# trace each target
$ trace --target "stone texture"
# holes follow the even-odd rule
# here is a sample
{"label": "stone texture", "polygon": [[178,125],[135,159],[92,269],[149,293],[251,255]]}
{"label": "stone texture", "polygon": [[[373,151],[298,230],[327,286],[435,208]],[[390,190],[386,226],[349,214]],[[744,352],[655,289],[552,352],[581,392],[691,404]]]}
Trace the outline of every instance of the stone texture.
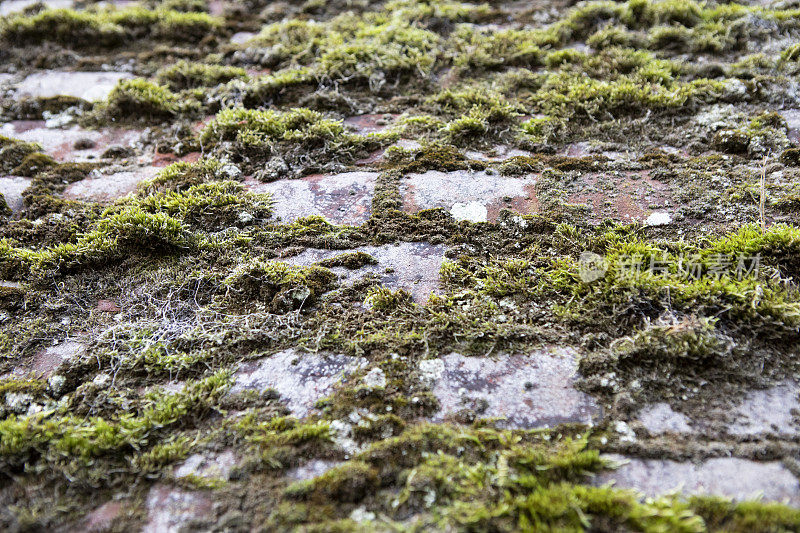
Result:
{"label": "stone texture", "polygon": [[257,35],[257,33],[241,31],[243,32],[238,32],[232,35],[230,42],[233,44],[243,44],[245,43]]}
{"label": "stone texture", "polygon": [[482,161],[501,161],[509,159],[513,157],[521,157],[530,156],[533,154],[528,151],[516,149],[505,145],[499,145],[489,152],[466,151],[464,155],[469,159],[472,159]]}
{"label": "stone texture", "polygon": [[54,345],[39,351],[27,362],[15,367],[13,374],[18,376],[29,375],[41,376],[47,378],[54,374],[62,364],[68,361],[77,359],[85,352],[85,346],[83,343],[73,340],[68,340],[58,344]]}
{"label": "stone texture", "polygon": [[332,223],[357,225],[365,222],[369,219],[377,172],[349,172],[335,175],[314,175],[292,180],[283,180],[267,183],[262,183],[252,180],[245,181],[245,186],[255,192],[262,193],[267,192],[273,194],[275,217],[284,222],[290,222],[302,217],[312,215],[321,215]]}
{"label": "stone texture", "polygon": [[[0,126],[0,134],[29,142],[35,142],[42,145],[43,152],[61,162],[78,162],[98,159],[111,145],[117,145],[130,147],[135,145],[141,136],[141,131],[112,128],[97,130],[89,130],[78,127],[72,127],[67,129],[49,128],[45,121],[13,121]],[[74,148],[77,141],[92,140],[93,147],[81,149]]]}
{"label": "stone texture", "polygon": [[175,478],[180,478],[193,475],[205,478],[212,478],[227,480],[233,467],[237,465],[237,458],[232,450],[226,450],[218,454],[212,455],[193,454],[175,469],[174,474]]}
{"label": "stone texture", "polygon": [[658,403],[643,408],[637,416],[637,420],[649,433],[656,435],[670,432],[674,433],[693,434],[700,433],[717,438],[725,438],[729,436],[744,437],[762,435],[775,435],[792,438],[800,433],[800,385],[791,379],[768,388],[748,391],[742,398],[726,398],[705,405],[704,409],[691,411],[689,416],[675,411],[666,403]]}
{"label": "stone texture", "polygon": [[496,221],[501,208],[509,208],[524,214],[535,212],[538,208],[534,188],[535,181],[531,176],[519,177],[505,177],[498,174],[489,174],[484,171],[465,171],[444,172],[431,170],[424,173],[410,173],[401,182],[400,189],[405,209],[410,212],[433,208],[444,208],[449,212],[458,204],[466,206],[471,205],[478,204],[486,209],[488,221]]}
{"label": "stone texture", "polygon": [[0,193],[2,193],[9,208],[15,213],[20,211],[24,206],[22,193],[30,186],[31,179],[21,177],[9,176],[4,177],[0,177]]}
{"label": "stone texture", "polygon": [[207,518],[211,515],[212,507],[212,501],[205,495],[198,492],[190,492],[176,489],[162,485],[156,485],[151,489],[146,502],[146,506],[148,514],[148,520],[141,533],[176,533],[186,527],[191,520]]}
{"label": "stone texture", "polygon": [[152,178],[160,169],[156,167],[138,167],[138,168],[105,174],[98,171],[94,172],[86,179],[70,184],[64,192],[64,198],[102,202],[110,202],[136,190],[138,184],[145,180]]}
{"label": "stone texture", "polygon": [[439,289],[439,271],[444,257],[445,247],[440,245],[432,245],[428,243],[403,243],[380,246],[365,246],[350,250],[330,250],[308,249],[296,256],[282,259],[282,261],[296,265],[309,266],[317,262],[345,253],[360,251],[370,254],[379,262],[375,265],[366,265],[354,271],[343,267],[335,267],[331,269],[342,277],[344,281],[350,281],[368,274],[377,274],[381,284],[393,289],[403,288],[409,291],[418,303],[426,301],[429,295]]}
{"label": "stone texture", "polygon": [[[644,222],[653,214],[653,207],[657,206],[660,212],[664,212],[664,208],[672,205],[672,195],[668,185],[650,178],[650,171],[639,171],[635,172],[588,173],[580,176],[579,192],[569,196],[567,201],[572,204],[586,204],[591,210],[590,219],[595,222],[599,222],[605,218],[610,218],[628,223],[635,221]],[[658,215],[650,220],[657,225],[668,223],[663,215]],[[665,213],[671,222],[673,217]]]}
{"label": "stone texture", "polygon": [[674,411],[669,404],[661,402],[648,406],[639,413],[638,420],[650,434],[660,434],[669,432],[674,433],[688,433],[693,431],[690,425],[690,420],[686,415]]}
{"label": "stone texture", "polygon": [[30,75],[17,85],[17,96],[40,97],[71,96],[90,101],[104,100],[120,80],[132,78],[132,74],[115,72],[78,72],[56,71],[42,71]]}
{"label": "stone texture", "polygon": [[788,381],[767,389],[750,391],[741,402],[736,405],[730,412],[729,418],[731,422],[727,431],[731,434],[741,436],[762,433],[797,434],[800,427],[797,422],[797,416],[800,409],[800,402],[799,398],[800,388],[795,381]]}
{"label": "stone texture", "polygon": [[567,347],[535,351],[527,355],[498,355],[494,358],[467,357],[455,352],[443,357],[441,365],[426,364],[423,370],[429,380],[433,381],[433,391],[440,403],[442,409],[434,416],[434,421],[440,421],[466,408],[485,418],[501,417],[505,419],[500,425],[511,428],[531,428],[546,427],[568,422],[590,423],[599,416],[600,410],[591,397],[574,389],[572,385],[576,372],[576,353]]}
{"label": "stone texture", "polygon": [[80,526],[80,530],[86,531],[90,533],[97,533],[109,530],[115,520],[120,514],[125,506],[122,501],[109,501],[95,509],[86,516]]}
{"label": "stone texture", "polygon": [[360,368],[366,364],[365,359],[335,354],[325,354],[301,353],[293,349],[288,349],[268,357],[243,363],[238,368],[235,381],[231,389],[232,393],[248,390],[259,390],[273,389],[278,392],[294,416],[301,417],[306,416],[314,406],[315,402],[331,393],[334,387],[344,377]]}
{"label": "stone texture", "polygon": [[363,134],[375,133],[387,129],[398,115],[392,114],[367,114],[349,117],[344,120],[344,124],[350,127],[358,133]]}
{"label": "stone texture", "polygon": [[[728,497],[737,500],[753,499],[760,496],[767,500],[800,505],[800,483],[794,475],[779,462],[757,462],[736,458],[712,458],[698,464],[661,460],[632,459],[615,471],[599,475],[595,480],[595,484],[602,485],[613,482],[618,487],[634,489],[652,497],[679,490],[685,494],[707,494]],[[608,457],[617,461],[625,460],[623,456],[613,455]]]}
{"label": "stone texture", "polygon": [[343,462],[318,459],[313,459],[302,465],[292,469],[287,472],[287,478],[297,481],[308,480],[315,478],[340,465]]}

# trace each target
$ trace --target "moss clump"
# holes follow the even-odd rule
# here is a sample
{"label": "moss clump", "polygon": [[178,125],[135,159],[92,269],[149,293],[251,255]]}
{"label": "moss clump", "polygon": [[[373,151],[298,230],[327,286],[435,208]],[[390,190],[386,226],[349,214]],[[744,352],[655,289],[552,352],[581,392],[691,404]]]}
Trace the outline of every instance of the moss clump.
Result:
{"label": "moss clump", "polygon": [[379,262],[372,256],[364,252],[358,251],[341,254],[319,262],[318,265],[326,268],[339,267],[344,267],[353,270],[355,270],[367,265],[373,265]]}
{"label": "moss clump", "polygon": [[521,124],[523,135],[527,141],[537,143],[546,143],[551,142],[557,138],[565,129],[565,124],[563,119],[552,117],[543,117],[539,118],[533,118]]}
{"label": "moss clump", "polygon": [[153,11],[137,7],[123,10],[87,11],[77,11],[66,9],[45,10],[33,15],[13,15],[5,20],[0,30],[0,40],[14,47],[36,45],[50,42],[69,47],[116,47],[130,40],[147,38],[178,42],[197,42],[205,37],[218,31],[221,26],[220,21],[203,13],[184,13],[163,9]]}
{"label": "moss clump", "polygon": [[384,165],[387,169],[395,169],[402,174],[416,172],[423,172],[429,170],[451,171],[460,170],[481,170],[488,166],[484,162],[467,159],[456,147],[449,145],[429,145],[416,150],[395,149],[391,148],[385,154],[386,161]]}
{"label": "moss clump", "polygon": [[195,114],[200,110],[200,104],[192,98],[185,99],[172,92],[166,87],[149,82],[143,79],[121,80],[116,87],[110,93],[106,101],[96,109],[99,116],[112,121],[125,120],[133,121],[144,120],[164,120],[173,118],[180,114]]}
{"label": "moss clump", "polygon": [[317,85],[318,81],[314,72],[308,67],[295,68],[282,70],[275,73],[257,78],[247,86],[243,100],[243,104],[248,107],[257,107],[261,105],[269,104],[284,100],[293,100],[299,93]]}
{"label": "moss clump", "polygon": [[333,288],[336,277],[331,271],[320,267],[296,267],[277,262],[255,259],[239,267],[222,282],[227,287],[239,302],[244,305],[252,304],[265,306],[275,312],[283,313],[310,307],[321,294]]}
{"label": "moss clump", "polygon": [[267,194],[255,194],[246,192],[241,184],[229,181],[216,181],[191,186],[184,191],[169,191],[164,193],[150,194],[132,201],[134,208],[153,215],[167,214],[192,227],[207,231],[232,225],[247,225],[261,222],[271,217],[271,196]]}
{"label": "moss clump", "polygon": [[234,108],[221,111],[203,131],[200,138],[204,144],[213,146],[226,142],[231,142],[234,150],[231,155],[240,161],[251,164],[264,160],[274,155],[282,158],[284,163],[297,176],[325,167],[312,161],[317,159],[338,161],[342,163],[351,161],[359,154],[370,148],[375,148],[388,139],[386,135],[359,136],[347,133],[341,121],[328,119],[321,113],[304,108],[292,109],[288,111],[256,110]]}
{"label": "moss clump", "polygon": [[493,69],[514,66],[532,68],[541,65],[543,53],[540,47],[547,44],[546,40],[541,38],[545,35],[540,31],[523,30],[475,31],[472,27],[461,26],[450,37],[451,45],[454,51],[454,64],[459,67],[466,68]]}
{"label": "moss clump", "polygon": [[302,422],[290,417],[276,416],[266,421],[259,421],[256,411],[250,411],[232,426],[237,435],[257,458],[257,468],[275,470],[295,466],[307,457],[324,455],[332,451],[332,441],[333,433],[328,422],[320,421]]}
{"label": "moss clump", "polygon": [[291,63],[309,66],[317,79],[350,84],[364,84],[377,91],[387,83],[404,79],[425,76],[432,70],[436,59],[436,47],[440,39],[437,34],[411,25],[401,16],[395,14],[388,18],[373,17],[362,19],[352,16],[341,16],[327,23],[296,20],[269,25],[248,44],[274,48],[270,65],[283,65]]}
{"label": "moss clump", "polygon": [[689,499],[689,503],[695,513],[702,517],[709,531],[727,531],[739,533],[756,530],[765,531],[789,531],[800,526],[800,510],[774,503],[764,502],[741,502],[737,503],[723,498],[695,496]]}
{"label": "moss clump", "polygon": [[103,211],[89,230],[78,235],[76,241],[34,251],[28,250],[5,243],[0,249],[0,262],[8,272],[28,268],[34,275],[74,269],[103,263],[136,253],[157,254],[182,250],[195,250],[201,245],[214,246],[206,239],[206,232],[232,225],[244,226],[268,218],[272,212],[270,195],[258,195],[245,192],[240,184],[233,182],[211,182],[192,186],[181,192],[169,191],[125,199]]}
{"label": "moss clump", "polygon": [[195,63],[182,60],[172,65],[159,70],[156,76],[156,81],[174,91],[179,91],[187,89],[202,87],[211,87],[237,79],[245,79],[247,75],[245,70],[241,68],[222,65]]}
{"label": "moss clump", "polygon": [[783,151],[780,156],[780,162],[788,166],[800,166],[800,148],[790,148]]}
{"label": "moss clump", "polygon": [[607,113],[616,115],[646,110],[662,111],[690,107],[697,104],[718,99],[723,93],[725,85],[721,82],[706,80],[696,80],[688,83],[674,82],[664,85],[629,76],[622,76],[612,81],[598,80],[559,72],[549,76],[534,98],[539,101],[538,107],[545,114],[555,116],[565,116],[570,113],[575,113],[580,116],[597,117]]}
{"label": "moss clump", "polygon": [[11,138],[0,136],[0,171],[6,173],[10,173],[22,164],[26,157],[40,155],[41,145],[35,143],[31,143]]}
{"label": "moss clump", "polygon": [[364,303],[369,307],[378,311],[390,312],[411,304],[412,302],[412,297],[410,293],[403,289],[393,290],[383,287],[377,287],[368,293]]}
{"label": "moss clump", "polygon": [[377,488],[378,484],[377,471],[365,463],[352,461],[345,465],[331,470],[309,482],[294,484],[287,488],[287,495],[294,498],[302,498],[326,502],[335,501],[347,503],[357,502],[361,500],[369,493]]}
{"label": "moss clump", "polygon": [[32,177],[41,172],[58,164],[56,162],[52,157],[39,152],[35,152],[25,156],[19,164],[11,170],[11,174],[19,176]]}
{"label": "moss clump", "polygon": [[12,216],[13,212],[8,205],[5,199],[5,196],[0,192],[0,216],[7,217]]}
{"label": "moss clump", "polygon": [[215,408],[216,403],[227,388],[229,376],[223,372],[188,384],[176,394],[150,393],[140,400],[137,414],[126,412],[113,418],[83,417],[70,414],[67,406],[61,406],[53,410],[26,416],[10,415],[0,422],[0,457],[3,463],[14,468],[24,467],[33,471],[57,471],[73,479],[96,486],[102,486],[112,481],[104,471],[92,468],[92,464],[102,463],[115,470],[127,467],[127,461],[137,455],[139,450],[155,443],[165,430],[191,423],[192,418],[203,416]]}
{"label": "moss clump", "polygon": [[223,165],[218,160],[211,158],[205,158],[192,163],[183,161],[174,163],[165,168],[151,179],[139,185],[139,189],[144,193],[149,194],[168,191],[179,192],[184,191],[193,186],[215,180]]}

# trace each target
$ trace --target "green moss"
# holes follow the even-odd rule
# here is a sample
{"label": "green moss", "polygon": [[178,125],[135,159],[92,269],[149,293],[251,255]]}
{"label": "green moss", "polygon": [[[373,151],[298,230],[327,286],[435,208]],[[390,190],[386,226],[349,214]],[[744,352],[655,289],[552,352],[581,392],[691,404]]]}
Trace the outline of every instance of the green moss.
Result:
{"label": "green moss", "polygon": [[449,171],[470,169],[481,170],[487,166],[484,162],[469,160],[453,146],[443,145],[430,145],[417,150],[387,149],[385,156],[386,161],[385,166],[391,169],[396,169],[402,173],[423,172],[429,170]]}
{"label": "green moss", "polygon": [[533,142],[552,142],[565,128],[564,120],[553,117],[543,117],[539,118],[533,118],[521,124],[522,130],[527,139]]}
{"label": "green moss", "polygon": [[178,219],[185,223],[205,230],[237,224],[245,225],[253,221],[261,221],[271,216],[271,196],[267,194],[257,194],[246,192],[241,184],[229,181],[219,181],[194,185],[183,191],[177,192],[169,191],[162,194],[150,194],[132,203],[136,208],[153,215],[165,214]]}
{"label": "green moss", "polygon": [[399,289],[395,291],[382,287],[377,287],[369,292],[365,300],[365,305],[375,310],[389,312],[411,304],[412,300],[411,294],[405,290]]}
{"label": "green moss", "polygon": [[271,262],[255,259],[239,267],[229,276],[223,282],[242,303],[258,302],[277,312],[285,312],[311,306],[322,293],[332,288],[336,277],[331,271],[320,267],[295,267],[278,262]]}
{"label": "green moss", "polygon": [[106,101],[97,108],[97,112],[100,116],[112,121],[163,120],[173,118],[180,114],[196,114],[200,108],[199,102],[191,98],[185,99],[170,91],[167,87],[155,84],[142,79],[121,80],[116,87],[111,91]]}
{"label": "green moss", "polygon": [[699,80],[687,83],[675,83],[664,86],[626,76],[620,76],[617,80],[610,82],[558,73],[549,76],[542,88],[536,95],[541,111],[549,115],[562,116],[569,113],[593,117],[608,113],[616,114],[647,110],[665,110],[683,108],[719,98],[725,88],[722,82]]}
{"label": "green moss", "polygon": [[453,62],[456,66],[464,68],[493,69],[510,66],[515,66],[531,68],[541,65],[543,53],[540,47],[549,43],[541,31],[520,30],[476,31],[473,27],[459,26],[450,38],[454,54]]}
{"label": "green moss", "polygon": [[7,217],[11,216],[13,213],[6,201],[4,195],[0,192],[0,216]]}
{"label": "green moss", "polygon": [[615,46],[632,47],[637,47],[642,45],[642,38],[620,26],[616,25],[610,25],[600,29],[593,34],[587,39],[586,44],[596,49],[601,49]]}
{"label": "green moss", "polygon": [[185,162],[173,163],[161,171],[151,179],[140,184],[139,188],[143,193],[150,194],[167,191],[181,192],[197,185],[211,181],[215,179],[222,165],[217,159],[205,158],[193,163]]}
{"label": "green moss", "polygon": [[95,483],[103,483],[105,474],[89,467],[96,461],[103,460],[118,464],[134,457],[138,450],[153,443],[165,428],[176,427],[181,422],[207,413],[227,388],[229,376],[223,372],[198,381],[188,383],[180,392],[174,394],[150,393],[142,399],[139,414],[124,413],[113,419],[76,417],[63,408],[27,416],[11,415],[0,422],[0,456],[8,463],[35,469],[56,468],[75,478],[88,479]]}
{"label": "green moss", "polygon": [[327,160],[332,157],[341,162],[352,161],[357,155],[378,147],[392,138],[392,134],[377,134],[362,136],[349,134],[341,121],[328,119],[321,113],[303,108],[282,111],[233,108],[221,111],[202,131],[200,139],[207,146],[219,145],[224,142],[231,142],[235,151],[231,155],[246,163],[264,161],[273,155],[280,156],[297,176],[322,168],[323,163],[316,163],[315,159]]}
{"label": "green moss", "polygon": [[235,423],[235,429],[249,449],[257,458],[257,467],[274,470],[296,465],[305,458],[329,452],[332,446],[332,430],[327,422],[310,422],[304,423],[292,418],[279,416],[264,422],[260,422],[256,419],[255,414],[251,412]]}
{"label": "green moss", "polygon": [[703,518],[708,529],[714,531],[744,532],[749,531],[789,531],[800,527],[800,511],[780,504],[765,502],[743,502],[737,503],[721,498],[696,496],[689,499],[689,504],[693,511]]}
{"label": "green moss", "polygon": [[319,262],[319,265],[326,268],[339,267],[345,267],[352,270],[358,269],[366,265],[373,265],[379,263],[376,259],[367,253],[359,251],[341,254]]}
{"label": "green moss", "polygon": [[200,87],[211,87],[228,82],[235,79],[245,79],[247,75],[245,70],[241,68],[222,65],[195,63],[182,60],[170,66],[159,70],[156,76],[156,80],[159,84],[166,85],[170,90],[175,91]]}
{"label": "green moss", "polygon": [[270,75],[260,77],[248,85],[243,101],[244,105],[248,107],[256,107],[276,101],[286,99],[292,99],[289,95],[293,94],[299,90],[311,88],[317,84],[317,79],[314,71],[306,67],[282,70]]}
{"label": "green moss", "polygon": [[90,12],[61,9],[46,10],[34,15],[14,15],[5,20],[0,29],[0,40],[17,47],[52,42],[71,47],[113,47],[137,38],[152,38],[178,42],[196,42],[220,29],[220,21],[202,13],[183,13],[167,10],[150,10],[136,7],[128,9]]}
{"label": "green moss", "polygon": [[19,176],[31,177],[57,164],[53,158],[45,154],[39,152],[35,152],[25,156],[20,163],[16,167],[12,169],[11,174]]}
{"label": "green moss", "polygon": [[11,173],[16,168],[20,166],[26,157],[35,155],[38,156],[42,148],[40,144],[26,142],[6,137],[2,137],[2,143],[0,143],[0,169],[5,173]]}
{"label": "green moss", "polygon": [[46,389],[47,385],[44,381],[37,379],[7,378],[0,380],[0,395],[4,395],[8,393],[26,393],[38,395],[42,394]]}
{"label": "green moss", "polygon": [[294,498],[303,498],[321,501],[357,502],[364,498],[368,493],[376,488],[378,484],[377,472],[367,464],[359,462],[351,461],[345,465],[331,470],[309,482],[300,482],[287,488],[287,496]]}
{"label": "green moss", "polygon": [[784,165],[791,166],[800,166],[800,148],[790,148],[783,151],[780,156],[780,160]]}

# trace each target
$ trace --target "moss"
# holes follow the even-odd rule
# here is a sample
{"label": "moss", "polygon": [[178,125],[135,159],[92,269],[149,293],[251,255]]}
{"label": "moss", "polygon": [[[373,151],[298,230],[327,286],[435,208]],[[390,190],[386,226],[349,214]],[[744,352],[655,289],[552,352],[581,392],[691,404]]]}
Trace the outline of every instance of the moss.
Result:
{"label": "moss", "polygon": [[533,118],[521,124],[523,134],[532,142],[551,142],[556,139],[559,134],[564,131],[564,121],[553,117],[543,117],[541,118]]}
{"label": "moss", "polygon": [[[17,31],[24,39],[4,47],[0,60],[10,73],[39,69],[97,71],[123,66],[142,78],[97,107],[69,99],[1,103],[5,120],[37,119],[68,108],[85,126],[148,121],[141,148],[176,155],[203,154],[196,163],[176,163],[111,205],[63,200],[63,190],[98,166],[66,162],[35,173],[22,210],[0,230],[0,278],[24,282],[0,296],[0,375],[31,363],[55,339],[85,340],[85,354],[62,365],[52,383],[8,384],[30,401],[30,415],[5,420],[1,444],[21,442],[19,451],[0,457],[10,485],[0,515],[0,530],[71,528],[102,501],[125,499],[116,529],[140,529],[153,482],[204,492],[216,505],[208,521],[181,524],[189,528],[323,531],[380,530],[797,530],[796,512],[780,505],[669,497],[648,499],[611,487],[599,487],[591,476],[610,467],[599,454],[611,450],[642,458],[700,460],[719,455],[792,462],[792,442],[780,434],[743,437],[710,431],[700,439],[637,432],[637,443],[621,443],[606,426],[616,420],[634,420],[643,403],[666,402],[689,417],[709,405],[728,407],[748,390],[796,375],[798,238],[796,228],[776,223],[796,219],[798,186],[791,152],[767,166],[765,225],[728,232],[758,218],[758,160],[791,149],[788,126],[775,112],[793,99],[791,80],[799,70],[789,43],[800,26],[795,8],[633,0],[550,7],[409,0],[272,3],[255,0],[225,6],[224,20],[208,19],[205,1],[178,0],[125,11],[83,4],[74,21],[65,13],[40,17],[41,6],[0,22],[0,32]],[[438,401],[418,369],[419,361],[455,352],[480,358],[552,345],[576,347],[583,373],[576,385],[603,405],[603,422],[591,429],[571,425],[536,431],[496,430],[497,422],[464,412],[443,424],[419,424],[437,413]],[[366,366],[347,377],[302,420],[291,419],[276,392],[226,393],[170,401],[158,385],[206,378],[221,370],[247,372],[246,361],[288,349],[353,356]],[[457,224],[444,209],[403,212],[404,173],[482,170],[529,177],[539,214],[499,212],[497,224]],[[352,170],[353,163],[379,171],[370,219],[362,226],[337,226],[313,216],[282,225],[273,220],[270,197],[251,194],[237,181],[282,179]],[[374,272],[339,285],[325,266],[360,268],[375,261],[358,251],[401,240],[445,247],[439,291],[422,304],[379,283]],[[228,480],[173,479],[170,468],[189,454],[235,450],[238,463]],[[377,135],[354,135],[341,119],[366,114],[402,116]],[[607,212],[644,218],[652,209],[669,210],[673,221],[667,226],[622,225],[596,219]],[[340,255],[309,269],[272,261],[309,248],[335,250]],[[5,175],[42,148],[0,138]],[[740,158],[712,152],[713,134],[730,130],[748,137]],[[338,463],[338,470],[287,489],[297,472],[313,471],[321,461]],[[735,273],[739,257],[760,255],[760,271]],[[262,35],[242,46],[228,43],[228,33],[260,30]],[[583,251],[599,253],[603,274],[584,271]],[[363,374],[380,367],[386,386],[367,387]],[[628,157],[567,157],[588,146],[590,152],[628,153]],[[387,148],[401,137],[422,143],[414,149]],[[683,268],[691,258],[705,275],[693,280]],[[595,211],[568,203],[575,197],[592,198]],[[641,276],[630,276],[631,257],[641,261]],[[249,80],[242,69],[269,73]],[[501,160],[523,148],[532,155]],[[492,160],[471,161],[475,149]]]}
{"label": "moss", "polygon": [[690,499],[689,503],[694,512],[701,516],[709,530],[723,530],[733,532],[783,530],[787,531],[800,527],[800,514],[798,510],[774,503],[734,502],[722,498],[695,496]]}
{"label": "moss", "polygon": [[35,152],[25,156],[20,163],[16,167],[12,169],[11,174],[19,176],[31,177],[57,164],[55,160],[48,155],[39,152]]}
{"label": "moss", "polygon": [[303,423],[293,418],[278,416],[264,422],[258,422],[252,411],[235,424],[235,431],[242,437],[249,448],[257,457],[257,465],[252,465],[258,468],[273,470],[295,466],[308,456],[316,456],[329,452],[332,446],[332,430],[327,422],[311,422]]}
{"label": "moss", "polygon": [[298,483],[287,488],[287,495],[296,498],[301,497],[320,501],[357,502],[364,498],[368,493],[376,488],[378,483],[377,472],[367,464],[358,462],[349,462],[344,466],[332,469],[321,476],[307,483]]}
{"label": "moss", "polygon": [[615,46],[632,47],[638,47],[642,45],[643,39],[634,33],[627,30],[624,27],[616,25],[610,25],[598,30],[587,39],[586,44],[596,49],[601,49]]}
{"label": "moss", "polygon": [[57,468],[75,479],[82,478],[95,483],[103,483],[103,474],[89,467],[95,461],[104,460],[119,464],[120,460],[133,457],[137,449],[145,447],[154,442],[156,437],[163,428],[178,426],[180,422],[206,413],[225,390],[228,382],[227,374],[218,374],[198,381],[189,383],[177,394],[151,393],[142,399],[140,414],[125,413],[114,419],[74,417],[63,407],[54,411],[25,416],[11,415],[0,422],[0,456],[10,465],[26,465],[30,468]]}
{"label": "moss", "polygon": [[8,18],[0,29],[0,40],[15,46],[24,46],[52,42],[71,47],[116,47],[131,39],[147,37],[178,42],[188,41],[196,42],[221,28],[219,20],[202,13],[184,13],[168,10],[152,11],[136,7],[128,9],[91,12],[62,9],[46,10],[34,15],[14,15]]}
{"label": "moss", "polygon": [[3,194],[0,192],[0,216],[7,217],[12,216],[13,212],[8,205]]}
{"label": "moss", "polygon": [[626,76],[621,76],[615,81],[602,81],[589,78],[572,76],[564,73],[557,73],[549,76],[542,88],[536,95],[541,111],[549,115],[562,116],[570,112],[586,116],[599,116],[605,113],[619,114],[645,110],[666,110],[687,107],[697,103],[717,99],[723,92],[724,84],[707,80],[698,80],[687,83],[673,83],[665,86]]}
{"label": "moss", "polygon": [[317,79],[315,73],[306,67],[281,70],[275,73],[257,78],[248,85],[243,101],[244,105],[248,107],[253,107],[283,100],[292,100],[291,95],[317,85]]}
{"label": "moss", "polygon": [[405,18],[396,14],[390,20],[374,17],[366,20],[345,15],[325,24],[295,20],[267,26],[250,44],[274,48],[270,66],[292,63],[310,66],[317,79],[354,84],[365,84],[373,90],[378,90],[388,81],[425,76],[431,71],[436,59],[436,46],[440,39],[435,33],[412,26]]}
{"label": "moss", "polygon": [[493,69],[510,66],[515,66],[531,68],[541,65],[543,53],[540,47],[550,43],[546,42],[541,32],[525,30],[475,31],[472,27],[460,26],[450,38],[455,56],[453,62],[456,66],[464,68]]}
{"label": "moss", "polygon": [[47,385],[44,381],[37,379],[7,378],[0,380],[0,395],[4,395],[8,393],[27,393],[37,395],[41,394],[46,390]]}
{"label": "moss", "polygon": [[40,144],[25,142],[3,136],[0,146],[0,169],[5,173],[12,173],[13,170],[22,164],[26,157],[39,153],[42,148]]}
{"label": "moss", "polygon": [[336,277],[331,271],[320,267],[295,267],[277,262],[271,262],[255,259],[239,267],[224,280],[224,284],[243,302],[260,302],[276,312],[285,312],[310,307],[321,294],[332,288]]}
{"label": "moss", "polygon": [[228,82],[235,79],[245,79],[247,75],[245,70],[241,68],[222,65],[193,63],[182,60],[159,71],[156,76],[156,81],[160,84],[167,86],[171,91],[178,91],[200,87],[211,87]]}
{"label": "moss", "polygon": [[135,208],[154,215],[166,214],[192,226],[206,230],[233,225],[245,225],[262,221],[271,216],[271,196],[267,194],[257,194],[246,192],[241,184],[229,181],[218,181],[189,186],[185,191],[176,192],[170,191],[159,194],[150,194],[132,202]]}
{"label": "moss", "polygon": [[202,131],[200,138],[204,144],[213,146],[226,142],[233,143],[235,158],[251,165],[268,160],[273,155],[282,157],[284,163],[297,177],[325,167],[323,163],[315,163],[315,159],[327,160],[331,158],[341,162],[352,161],[357,155],[378,147],[390,139],[390,134],[376,134],[368,136],[360,136],[347,133],[341,121],[328,119],[321,113],[303,108],[281,111],[232,108],[221,111]]}
{"label": "moss", "polygon": [[191,98],[184,99],[172,92],[166,87],[141,79],[121,80],[116,87],[110,92],[105,102],[97,107],[97,113],[103,118],[113,121],[164,120],[173,118],[180,114],[196,114],[200,108],[199,102]]}
{"label": "moss", "polygon": [[389,312],[411,304],[412,302],[412,297],[410,293],[403,289],[393,290],[382,287],[379,287],[369,292],[365,300],[365,305],[375,310]]}
{"label": "moss", "polygon": [[784,165],[791,166],[800,166],[800,148],[790,148],[783,151],[780,156],[780,160]]}
{"label": "moss", "polygon": [[193,186],[212,181],[216,178],[222,165],[218,160],[211,158],[205,158],[194,162],[176,162],[163,169],[154,177],[140,184],[139,188],[143,193],[150,194],[167,191],[182,192]]}
{"label": "moss", "polygon": [[415,150],[387,150],[385,156],[386,160],[385,167],[395,169],[402,173],[423,172],[429,170],[451,171],[468,169],[481,170],[486,167],[485,162],[469,160],[453,146],[443,145],[431,145]]}
{"label": "moss", "polygon": [[344,267],[353,270],[355,270],[367,265],[373,265],[379,263],[376,259],[367,253],[359,251],[341,254],[319,262],[319,265],[326,268],[339,267]]}

